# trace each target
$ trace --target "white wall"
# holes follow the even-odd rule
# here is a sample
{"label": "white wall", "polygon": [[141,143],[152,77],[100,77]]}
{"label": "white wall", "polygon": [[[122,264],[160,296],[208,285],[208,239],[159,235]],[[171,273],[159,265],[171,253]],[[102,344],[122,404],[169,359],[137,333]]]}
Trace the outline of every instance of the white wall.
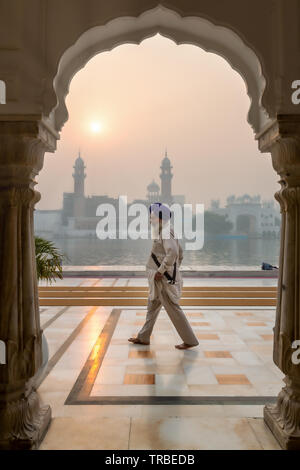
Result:
{"label": "white wall", "polygon": [[35,234],[38,235],[45,236],[50,235],[48,236],[60,235],[62,231],[61,211],[44,211],[34,210],[34,226]]}

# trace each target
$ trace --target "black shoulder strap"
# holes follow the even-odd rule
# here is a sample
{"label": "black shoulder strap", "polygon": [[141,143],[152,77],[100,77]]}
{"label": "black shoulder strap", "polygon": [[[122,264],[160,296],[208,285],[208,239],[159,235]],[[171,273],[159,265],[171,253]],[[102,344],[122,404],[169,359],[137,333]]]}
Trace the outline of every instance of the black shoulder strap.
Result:
{"label": "black shoulder strap", "polygon": [[[173,272],[173,276],[172,278],[166,270],[164,273],[164,274],[170,284],[174,284],[176,280],[176,262],[174,263]],[[161,264],[159,262],[155,254],[152,251],[151,256],[158,268],[159,268]]]}

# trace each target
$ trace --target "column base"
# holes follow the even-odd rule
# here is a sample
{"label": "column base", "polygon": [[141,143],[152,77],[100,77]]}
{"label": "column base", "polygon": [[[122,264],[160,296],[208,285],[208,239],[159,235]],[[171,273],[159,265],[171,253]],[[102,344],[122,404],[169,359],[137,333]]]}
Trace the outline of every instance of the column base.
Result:
{"label": "column base", "polygon": [[277,403],[274,405],[266,405],[264,408],[264,421],[283,449],[288,450],[300,450],[300,397],[288,387],[284,387],[279,394]]}
{"label": "column base", "polygon": [[29,396],[16,401],[7,403],[4,407],[0,405],[0,450],[33,450],[38,449],[49,427],[51,420],[51,409],[49,405],[41,406],[37,392],[34,389]]}

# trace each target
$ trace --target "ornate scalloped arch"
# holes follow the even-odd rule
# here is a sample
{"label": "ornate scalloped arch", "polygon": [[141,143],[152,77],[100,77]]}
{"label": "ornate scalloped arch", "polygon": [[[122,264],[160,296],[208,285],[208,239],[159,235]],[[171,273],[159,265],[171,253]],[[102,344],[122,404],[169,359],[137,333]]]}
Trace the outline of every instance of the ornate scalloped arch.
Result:
{"label": "ornate scalloped arch", "polygon": [[172,40],[177,44],[191,44],[196,45],[208,52],[212,52],[222,56],[245,81],[247,92],[251,102],[248,114],[248,121],[257,134],[269,121],[269,116],[262,104],[262,97],[266,86],[266,82],[259,59],[253,50],[233,31],[227,27],[216,25],[206,19],[194,16],[186,17],[181,17],[178,13],[164,7],[160,6],[143,13],[137,17],[120,17],[113,20],[104,25],[91,28],[81,35],[73,45],[65,51],[59,63],[57,74],[54,80],[54,88],[57,99],[57,104],[50,114],[50,118],[54,123],[56,130],[60,131],[62,127],[69,117],[65,102],[65,98],[68,93],[70,83],[74,75],[94,56],[99,53],[111,50],[120,45],[127,43],[139,44],[144,40],[157,34],[161,35]]}

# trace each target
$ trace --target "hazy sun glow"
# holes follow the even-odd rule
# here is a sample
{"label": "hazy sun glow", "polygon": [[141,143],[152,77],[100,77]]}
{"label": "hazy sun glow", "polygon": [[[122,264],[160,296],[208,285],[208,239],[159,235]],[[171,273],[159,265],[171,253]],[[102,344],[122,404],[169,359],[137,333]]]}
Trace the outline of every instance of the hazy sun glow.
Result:
{"label": "hazy sun glow", "polygon": [[74,76],[66,102],[69,113],[69,119],[62,131],[56,158],[47,157],[44,170],[39,174],[39,191],[44,195],[37,209],[57,209],[61,207],[63,191],[72,191],[73,185],[72,171],[79,147],[86,167],[86,195],[99,194],[117,198],[119,194],[128,196],[128,201],[146,197],[147,186],[153,179],[160,184],[160,165],[167,147],[173,169],[172,190],[174,194],[184,194],[188,203],[203,203],[210,208],[211,199],[220,199],[225,206],[228,195],[261,194],[263,198],[271,199],[278,188],[277,178],[268,157],[262,158],[246,118],[250,104],[243,79],[229,65],[223,58],[206,52],[201,48],[185,44],[178,46],[172,41],[158,35],[143,41],[140,45],[126,44],[96,55]]}
{"label": "hazy sun glow", "polygon": [[103,130],[103,126],[101,122],[97,121],[94,121],[90,123],[90,130],[94,133],[98,133],[102,131]]}

